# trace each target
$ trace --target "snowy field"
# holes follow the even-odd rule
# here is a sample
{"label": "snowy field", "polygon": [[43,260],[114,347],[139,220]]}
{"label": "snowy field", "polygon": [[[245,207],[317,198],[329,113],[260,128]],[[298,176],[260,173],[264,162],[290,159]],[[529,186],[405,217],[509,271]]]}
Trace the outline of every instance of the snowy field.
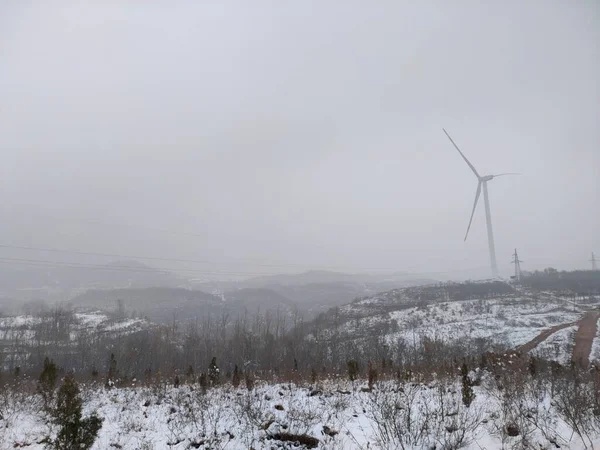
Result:
{"label": "snowy field", "polygon": [[[108,390],[101,388],[82,388],[86,414],[95,411],[105,420],[93,449],[223,449],[240,450],[316,448],[334,450],[462,448],[473,450],[488,450],[504,448],[554,448],[583,449],[583,443],[561,418],[548,396],[524,395],[516,404],[507,404],[502,395],[488,386],[485,376],[482,385],[474,388],[476,397],[469,409],[462,404],[460,384],[433,382],[428,384],[385,382],[377,384],[372,392],[365,392],[363,385],[340,380],[302,387],[290,384],[257,385],[253,392],[240,388],[226,387],[211,389],[204,395],[197,385],[177,387],[158,385],[151,388],[131,386]],[[24,448],[34,450],[45,448],[40,441],[56,432],[40,411],[40,400],[37,396],[12,394],[7,390],[2,393],[0,405],[0,449]],[[520,420],[513,408],[525,408],[531,420]],[[517,436],[509,437],[506,426],[509,422],[520,430]],[[599,435],[592,435],[591,440],[600,446]],[[307,444],[300,445],[296,439],[303,439]]]}

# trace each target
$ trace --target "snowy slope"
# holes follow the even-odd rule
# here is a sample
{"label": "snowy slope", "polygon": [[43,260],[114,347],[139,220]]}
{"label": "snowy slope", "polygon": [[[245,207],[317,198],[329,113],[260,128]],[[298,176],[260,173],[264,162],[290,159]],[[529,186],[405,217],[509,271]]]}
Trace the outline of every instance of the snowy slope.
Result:
{"label": "snowy slope", "polygon": [[[349,336],[362,336],[386,323],[391,330],[386,336],[386,340],[395,341],[400,338],[408,342],[425,337],[440,339],[449,342],[464,339],[485,338],[510,348],[519,346],[531,340],[545,329],[557,324],[572,322],[580,318],[581,313],[558,302],[533,303],[525,299],[501,298],[499,299],[473,300],[457,302],[448,302],[433,304],[421,307],[411,307],[347,320],[341,328],[342,333]],[[345,311],[351,316],[351,311]]]}
{"label": "snowy slope", "polygon": [[[484,283],[436,285],[393,290],[357,300],[352,303],[330,311],[321,318],[320,339],[335,339],[339,341],[353,341],[359,345],[375,338],[391,344],[402,342],[410,347],[419,344],[424,338],[440,340],[449,343],[463,343],[476,346],[480,351],[516,348],[531,341],[544,331],[559,325],[567,325],[580,319],[586,310],[594,305],[575,303],[571,297],[564,297],[550,293],[537,293],[519,289],[500,282]],[[543,346],[536,350],[537,354],[543,353],[546,357],[560,361],[568,361],[572,348],[573,328],[560,333]]]}
{"label": "snowy slope", "polygon": [[[311,447],[282,441],[284,433],[308,436],[315,439],[316,449],[386,449],[399,448],[393,430],[387,436],[383,427],[387,409],[397,403],[402,406],[396,413],[400,419],[409,413],[412,423],[419,425],[428,416],[428,428],[420,438],[404,435],[403,439],[414,439],[414,444],[405,448],[432,448],[433,443],[442,447],[459,438],[452,426],[468,427],[462,447],[468,450],[506,448],[519,444],[520,437],[504,437],[504,447],[499,433],[504,423],[497,392],[483,386],[475,388],[475,401],[468,409],[461,404],[460,385],[435,383],[423,384],[407,383],[400,388],[395,382],[382,382],[371,392],[365,392],[345,381],[328,381],[319,385],[318,389],[290,384],[260,385],[252,392],[228,387],[212,389],[203,395],[197,386],[172,387],[160,384],[152,388],[133,386],[109,390],[102,388],[83,388],[86,415],[95,410],[105,420],[93,449],[179,449],[203,448],[238,450],[257,449],[298,449]],[[0,419],[0,449],[19,448],[42,450],[44,437],[55,435],[57,429],[48,424],[39,407],[39,397],[7,395],[0,411],[5,419]],[[547,422],[541,425],[546,435],[534,427],[528,430],[527,440],[535,448],[551,448],[550,439],[566,449],[584,449],[583,444],[554,410],[549,398],[539,399],[525,398],[528,408]],[[600,436],[594,436],[595,443],[600,444]]]}

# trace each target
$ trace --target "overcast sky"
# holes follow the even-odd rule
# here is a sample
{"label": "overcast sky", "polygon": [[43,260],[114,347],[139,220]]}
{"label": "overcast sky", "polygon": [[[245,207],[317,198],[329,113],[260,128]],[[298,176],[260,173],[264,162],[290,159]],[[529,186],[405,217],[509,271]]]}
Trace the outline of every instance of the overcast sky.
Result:
{"label": "overcast sky", "polygon": [[[450,271],[489,266],[483,202],[477,209],[469,240],[463,240],[478,182],[441,130],[446,128],[480,173],[521,172],[524,176],[499,178],[488,184],[500,270],[508,275],[512,251],[517,246],[525,268],[587,268],[591,250],[600,255],[600,13],[598,1],[424,1],[354,2],[100,1],[74,2],[14,0],[0,3],[0,244],[214,261],[191,267],[254,272],[268,270],[252,262],[351,269],[388,268],[417,272]],[[82,256],[25,252],[0,248],[0,256],[80,261]]]}

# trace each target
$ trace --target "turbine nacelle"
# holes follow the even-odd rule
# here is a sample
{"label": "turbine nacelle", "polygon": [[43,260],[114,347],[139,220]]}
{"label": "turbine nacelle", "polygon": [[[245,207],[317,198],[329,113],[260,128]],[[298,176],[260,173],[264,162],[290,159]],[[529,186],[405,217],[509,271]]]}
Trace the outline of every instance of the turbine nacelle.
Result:
{"label": "turbine nacelle", "polygon": [[501,176],[512,175],[520,175],[520,173],[500,173],[502,174],[489,175],[481,177],[478,177],[479,181],[481,182],[485,182],[490,181],[497,177]]}

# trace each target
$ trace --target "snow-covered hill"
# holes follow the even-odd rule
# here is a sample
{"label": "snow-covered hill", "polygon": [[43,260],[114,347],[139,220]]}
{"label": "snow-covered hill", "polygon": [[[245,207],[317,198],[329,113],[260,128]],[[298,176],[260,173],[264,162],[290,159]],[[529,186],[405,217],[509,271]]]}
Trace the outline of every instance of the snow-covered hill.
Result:
{"label": "snow-covered hill", "polygon": [[[69,322],[71,339],[76,339],[82,332],[109,333],[117,330],[131,333],[151,326],[149,321],[139,318],[118,318],[105,312],[97,310],[80,310],[73,312]],[[52,327],[57,326],[55,329],[58,333],[58,324],[61,320],[51,315],[41,315],[37,316],[27,315],[0,317],[0,341],[8,341],[16,339],[33,339],[38,337],[42,332],[46,331],[50,332],[48,326]]]}
{"label": "snow-covered hill", "polygon": [[391,344],[401,341],[409,346],[417,344],[425,338],[439,340],[449,343],[468,343],[484,351],[494,348],[517,348],[531,341],[545,330],[558,325],[574,325],[562,330],[548,342],[538,348],[534,347],[533,353],[562,362],[568,361],[574,345],[576,327],[574,323],[581,319],[585,311],[600,305],[600,297],[594,301],[587,299],[579,303],[570,297],[563,297],[549,293],[537,293],[514,288],[506,283],[496,282],[477,283],[437,285],[397,289],[357,300],[350,304],[331,310],[319,319],[328,325],[323,334],[342,341],[349,340],[359,342],[376,337]]}
{"label": "snow-covered hill", "polygon": [[126,336],[156,327],[146,319],[121,317],[97,310],[85,309],[70,310],[57,308],[53,311],[37,315],[27,315],[0,317],[0,368],[4,370],[11,370],[22,365],[24,361],[29,361],[33,354],[40,359],[41,355],[48,354],[56,358],[69,352],[69,348],[78,345],[82,348],[86,345],[102,346],[113,339]]}

